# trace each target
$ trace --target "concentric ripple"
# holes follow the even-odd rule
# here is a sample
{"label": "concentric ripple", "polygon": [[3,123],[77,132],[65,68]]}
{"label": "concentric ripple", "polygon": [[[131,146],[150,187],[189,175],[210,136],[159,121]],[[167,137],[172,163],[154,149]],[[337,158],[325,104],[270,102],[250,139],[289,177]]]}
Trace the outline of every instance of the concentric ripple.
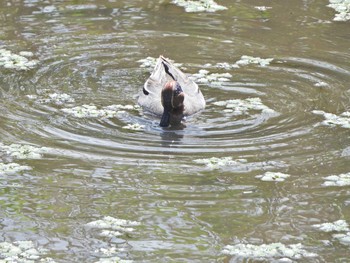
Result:
{"label": "concentric ripple", "polygon": [[[12,54],[31,54],[36,66],[20,69],[0,67],[0,191],[2,197],[0,247],[19,251],[12,257],[44,259],[60,262],[97,262],[127,259],[146,262],[241,262],[248,260],[276,261],[283,257],[294,261],[312,257],[313,262],[332,262],[336,258],[342,259],[348,251],[347,232],[321,233],[313,226],[341,220],[348,224],[347,176],[349,172],[349,152],[350,92],[348,84],[350,74],[348,45],[344,41],[349,32],[347,23],[333,21],[332,10],[323,3],[273,3],[269,6],[255,6],[249,3],[214,1],[226,8],[211,12],[186,13],[189,9],[172,1],[90,1],[82,4],[75,1],[10,1],[0,10],[1,32],[0,49],[10,50]],[[159,117],[143,111],[136,103],[144,82],[149,77],[154,61],[160,54],[168,57],[199,84],[207,103],[205,110],[184,120],[179,127],[159,128]],[[137,221],[137,228],[128,229],[110,222],[130,222]],[[86,227],[91,222],[100,222],[102,231]],[[259,250],[272,247],[278,251],[267,255]],[[252,248],[256,250],[252,260],[249,255]],[[207,5],[203,10],[212,10]]]}

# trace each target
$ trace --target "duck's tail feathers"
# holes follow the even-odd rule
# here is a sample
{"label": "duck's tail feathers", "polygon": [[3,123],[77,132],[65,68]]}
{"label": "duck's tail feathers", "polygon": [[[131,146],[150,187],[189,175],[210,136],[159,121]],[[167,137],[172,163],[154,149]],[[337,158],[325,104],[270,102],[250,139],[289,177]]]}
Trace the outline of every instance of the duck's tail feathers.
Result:
{"label": "duck's tail feathers", "polygon": [[172,73],[170,73],[169,68],[169,67],[163,60],[162,63],[164,67],[166,73],[175,81],[176,81],[176,80]]}

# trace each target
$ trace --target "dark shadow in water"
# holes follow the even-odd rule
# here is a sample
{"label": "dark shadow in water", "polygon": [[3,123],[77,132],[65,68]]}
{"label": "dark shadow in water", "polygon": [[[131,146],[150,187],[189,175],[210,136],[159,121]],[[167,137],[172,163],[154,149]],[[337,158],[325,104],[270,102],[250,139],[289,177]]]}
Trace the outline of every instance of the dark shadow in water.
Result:
{"label": "dark shadow in water", "polygon": [[177,125],[164,128],[162,128],[162,130],[160,134],[162,141],[162,147],[167,147],[167,148],[175,146],[181,144],[181,140],[183,139],[184,135],[184,130],[186,127],[187,126],[182,123],[181,123]]}

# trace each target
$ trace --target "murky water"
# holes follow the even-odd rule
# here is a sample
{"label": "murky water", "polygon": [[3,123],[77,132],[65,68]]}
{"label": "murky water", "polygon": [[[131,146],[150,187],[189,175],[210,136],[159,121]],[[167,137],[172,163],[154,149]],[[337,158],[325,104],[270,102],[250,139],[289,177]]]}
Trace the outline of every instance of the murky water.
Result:
{"label": "murky water", "polygon": [[[335,11],[327,6],[328,1],[271,1],[264,3],[253,1],[218,1],[226,10],[209,13],[205,12],[189,13],[169,1],[67,1],[3,0],[0,9],[0,47],[19,55],[20,51],[31,51],[39,62],[34,68],[24,71],[0,67],[0,160],[3,165],[16,163],[24,169],[10,172],[0,169],[1,215],[0,242],[32,241],[36,249],[46,249],[39,257],[61,262],[96,262],[115,257],[136,262],[270,262],[349,262],[349,243],[337,239],[336,232],[323,232],[312,225],[343,220],[350,224],[350,209],[349,186],[327,186],[325,177],[350,173],[350,132],[349,128],[350,90],[350,31],[349,22],[333,21]],[[107,117],[103,111],[112,105],[136,105],[136,96],[152,69],[138,61],[150,57],[156,58],[161,54],[183,64],[181,69],[190,74],[203,73],[199,83],[208,105],[203,112],[187,119],[182,127],[161,129],[156,118],[130,106]],[[286,245],[299,244],[313,256],[285,256],[248,257],[223,251],[227,245],[248,244],[259,246],[278,242]],[[100,230],[87,227],[87,223],[101,219],[106,216],[140,222],[132,232],[109,236],[101,235]],[[67,110],[83,105],[95,106],[96,116],[85,117],[76,115]],[[45,147],[32,156],[26,151],[22,157],[16,156],[13,144]],[[264,181],[255,177],[267,172],[283,173],[290,176],[279,182]],[[246,64],[237,64],[243,55],[274,59],[266,65],[254,64],[252,59]],[[128,129],[128,124],[139,124],[140,130]],[[262,4],[272,7],[264,11],[255,8]],[[248,103],[249,99],[263,106],[264,110]],[[224,74],[215,79],[213,73]]]}

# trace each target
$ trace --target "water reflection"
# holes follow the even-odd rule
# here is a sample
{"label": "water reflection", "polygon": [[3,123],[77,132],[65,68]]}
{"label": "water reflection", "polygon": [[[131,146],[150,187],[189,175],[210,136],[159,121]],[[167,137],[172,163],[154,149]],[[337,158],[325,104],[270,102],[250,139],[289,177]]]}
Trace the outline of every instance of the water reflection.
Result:
{"label": "water reflection", "polygon": [[[297,3],[270,3],[266,11],[256,10],[255,3],[219,1],[228,10],[215,13],[185,13],[183,8],[166,1],[111,1],[99,0],[80,3],[72,1],[8,1],[0,8],[0,46],[18,55],[22,51],[31,51],[40,62],[35,68],[25,71],[6,69],[0,65],[0,145],[21,144],[48,148],[39,159],[22,159],[0,146],[0,162],[1,222],[0,241],[19,246],[15,241],[33,241],[35,250],[47,249],[40,259],[49,257],[56,261],[95,262],[108,256],[145,262],[163,261],[206,262],[250,261],[241,257],[222,254],[223,247],[239,243],[259,245],[280,242],[285,245],[301,243],[306,252],[317,253],[312,262],[332,262],[337,259],[344,260],[349,246],[333,238],[333,233],[318,232],[312,225],[343,220],[349,223],[347,186],[324,186],[328,176],[349,174],[349,130],[346,125],[350,101],[348,82],[350,73],[348,44],[345,40],[350,30],[346,22],[334,22],[332,11],[322,2],[309,2],[301,6]],[[186,71],[198,77],[201,69],[214,79],[203,79],[198,83],[207,101],[207,108],[199,114],[188,118],[180,127],[160,128],[158,119],[134,108],[107,116],[78,117],[63,110],[85,105],[102,111],[113,105],[136,105],[135,97],[149,75],[148,69],[140,67],[139,60],[162,54],[182,63]],[[142,224],[129,235],[107,238],[85,228],[86,223],[100,219],[105,216],[138,221]],[[268,65],[252,64],[234,66],[245,55],[273,60]],[[265,182],[256,177],[267,172],[290,174],[283,182]],[[136,130],[122,128],[137,123],[144,129]],[[25,169],[9,172],[14,163]],[[272,257],[265,261],[279,260]]]}

